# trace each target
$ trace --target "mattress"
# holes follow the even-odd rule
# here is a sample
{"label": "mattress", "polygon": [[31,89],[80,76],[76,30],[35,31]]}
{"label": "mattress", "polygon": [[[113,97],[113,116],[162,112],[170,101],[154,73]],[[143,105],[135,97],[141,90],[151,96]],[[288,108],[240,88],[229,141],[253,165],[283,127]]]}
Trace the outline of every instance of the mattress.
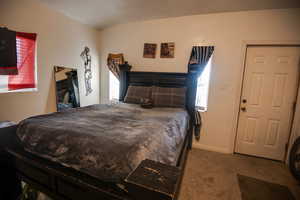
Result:
{"label": "mattress", "polygon": [[142,160],[148,159],[171,165],[176,165],[178,155],[187,132],[189,117],[187,111],[181,108],[163,108],[143,109],[138,105],[121,103],[116,105],[95,105],[73,109],[66,111],[32,117],[24,120],[19,125],[17,131],[17,135],[21,143],[25,150],[37,156],[56,162],[60,164],[77,170],[102,180],[116,183],[121,182],[126,178],[129,173],[137,167]]}

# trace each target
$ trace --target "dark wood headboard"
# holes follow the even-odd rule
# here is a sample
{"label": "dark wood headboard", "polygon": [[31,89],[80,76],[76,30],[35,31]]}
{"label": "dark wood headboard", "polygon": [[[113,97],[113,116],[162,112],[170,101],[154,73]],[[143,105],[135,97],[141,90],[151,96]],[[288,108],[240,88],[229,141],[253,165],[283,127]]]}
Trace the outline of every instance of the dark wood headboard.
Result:
{"label": "dark wood headboard", "polygon": [[196,77],[190,75],[186,73],[178,73],[156,72],[140,72],[121,70],[120,83],[120,93],[119,100],[123,102],[129,85],[144,86],[149,86],[172,87],[187,87],[186,102],[186,108],[193,119],[194,113],[196,94],[197,87],[196,84]]}

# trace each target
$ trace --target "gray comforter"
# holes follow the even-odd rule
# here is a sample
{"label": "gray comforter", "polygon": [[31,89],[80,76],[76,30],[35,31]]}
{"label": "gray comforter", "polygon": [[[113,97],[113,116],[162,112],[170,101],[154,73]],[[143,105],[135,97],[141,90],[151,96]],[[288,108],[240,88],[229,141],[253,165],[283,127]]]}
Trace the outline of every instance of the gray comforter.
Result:
{"label": "gray comforter", "polygon": [[175,165],[179,150],[184,138],[188,124],[188,114],[184,109],[176,108],[162,108],[144,109],[137,105],[123,104],[115,105],[95,105],[47,115],[43,115],[29,118],[21,122],[18,127],[17,134],[26,150],[38,156],[57,162],[61,164],[78,170],[105,181],[118,182],[122,180],[146,158],[171,165]]}

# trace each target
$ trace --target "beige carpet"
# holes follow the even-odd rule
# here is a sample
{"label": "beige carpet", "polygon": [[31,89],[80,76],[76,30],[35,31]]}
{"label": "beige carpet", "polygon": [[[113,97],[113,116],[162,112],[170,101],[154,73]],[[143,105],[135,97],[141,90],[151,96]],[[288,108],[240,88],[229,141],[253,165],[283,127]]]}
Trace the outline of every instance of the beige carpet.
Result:
{"label": "beige carpet", "polygon": [[179,200],[241,200],[241,197],[238,183],[237,174],[239,174],[279,184],[288,186],[291,192],[292,192],[296,199],[300,199],[300,187],[290,174],[287,166],[282,163],[275,161],[236,154],[232,155],[205,151],[196,149],[193,149],[189,154],[188,160],[184,175],[180,193]]}
{"label": "beige carpet", "polygon": [[[295,198],[300,200],[300,187],[291,175],[286,165],[282,163],[275,161],[236,154],[232,155],[212,152],[195,149],[193,149],[189,154],[184,176],[179,197],[179,200],[241,200],[241,197],[238,183],[237,174],[239,174],[279,184],[288,186]],[[52,200],[41,194],[39,200]]]}

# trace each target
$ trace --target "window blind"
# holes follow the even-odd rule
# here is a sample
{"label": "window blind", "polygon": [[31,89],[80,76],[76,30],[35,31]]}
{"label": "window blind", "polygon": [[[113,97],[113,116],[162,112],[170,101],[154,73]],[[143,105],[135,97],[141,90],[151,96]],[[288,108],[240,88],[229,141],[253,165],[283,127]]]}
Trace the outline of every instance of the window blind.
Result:
{"label": "window blind", "polygon": [[36,71],[35,61],[36,39],[37,35],[34,33],[27,33],[17,32],[16,35],[17,58],[17,61],[18,75],[9,75],[8,80],[8,90],[10,91],[24,89],[32,89],[36,88],[36,77],[35,69]]}

